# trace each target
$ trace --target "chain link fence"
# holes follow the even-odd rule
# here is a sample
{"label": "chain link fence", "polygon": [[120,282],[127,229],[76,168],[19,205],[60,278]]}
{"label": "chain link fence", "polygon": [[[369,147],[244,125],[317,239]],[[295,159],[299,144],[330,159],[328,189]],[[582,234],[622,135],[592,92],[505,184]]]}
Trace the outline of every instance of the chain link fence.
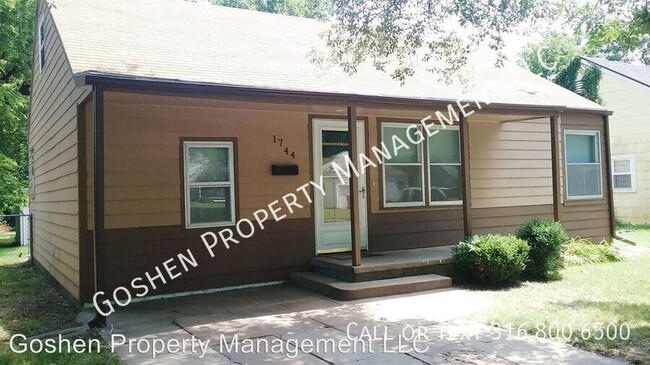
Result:
{"label": "chain link fence", "polygon": [[28,252],[30,263],[33,256],[32,255],[32,215],[27,208],[22,208],[19,214],[10,214],[0,215],[0,247],[23,246],[29,247]]}

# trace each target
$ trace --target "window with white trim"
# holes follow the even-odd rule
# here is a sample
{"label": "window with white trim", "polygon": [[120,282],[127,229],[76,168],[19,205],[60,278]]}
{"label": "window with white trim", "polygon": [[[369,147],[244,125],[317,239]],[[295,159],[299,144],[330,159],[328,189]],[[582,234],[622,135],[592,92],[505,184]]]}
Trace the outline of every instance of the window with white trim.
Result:
{"label": "window with white trim", "polygon": [[448,126],[444,128],[436,126],[439,132],[427,138],[429,177],[430,205],[450,204],[462,202],[461,171],[460,133],[458,126]]}
{"label": "window with white trim", "polygon": [[211,142],[185,141],[183,145],[184,157],[185,223],[186,228],[193,228],[210,227],[233,224],[235,220],[235,215],[234,150],[233,142]]}
{"label": "window with white trim", "polygon": [[612,166],[613,174],[612,178],[613,190],[619,192],[636,192],[635,162],[635,156],[632,154],[627,154],[625,155],[612,155]]}
{"label": "window with white trim", "polygon": [[39,71],[43,71],[45,67],[46,61],[46,30],[45,28],[44,19],[41,19],[39,23],[38,33],[39,65]]}
{"label": "window with white trim", "polygon": [[564,135],[565,139],[566,182],[568,199],[585,199],[602,198],[602,172],[600,154],[600,133],[597,131],[570,131],[566,130]]}
{"label": "window with white trim", "polygon": [[[430,205],[457,204],[462,203],[460,135],[458,126],[429,126],[432,131],[435,127],[438,131],[429,137],[420,125],[401,123],[381,123],[382,141],[393,154],[392,146],[396,143],[392,139],[397,138],[410,147],[400,149],[397,154],[386,160],[382,163],[384,203],[384,207],[406,207]],[[424,186],[428,187],[428,198],[425,193]]]}
{"label": "window with white trim", "polygon": [[[410,124],[396,123],[382,123],[382,140],[391,152],[391,158],[384,161],[382,165],[383,171],[383,180],[384,206],[389,207],[412,206],[424,206],[424,197],[422,190],[424,183],[423,168],[424,170],[422,147],[422,143],[412,143],[418,140],[415,132],[420,130],[418,126],[412,128]],[[392,146],[396,144],[400,145],[402,141],[408,148],[399,149],[397,155],[392,155],[393,150]]]}

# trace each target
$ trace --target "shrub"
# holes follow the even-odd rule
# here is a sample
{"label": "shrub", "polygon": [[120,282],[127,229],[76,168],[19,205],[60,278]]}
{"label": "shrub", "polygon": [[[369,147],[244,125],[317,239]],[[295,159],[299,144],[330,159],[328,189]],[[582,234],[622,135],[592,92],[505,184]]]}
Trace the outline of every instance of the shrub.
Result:
{"label": "shrub", "polygon": [[562,249],[568,240],[568,236],[560,223],[552,221],[534,219],[525,223],[517,229],[516,236],[521,239],[527,242],[530,249],[528,260],[526,264],[525,275],[532,279],[550,280],[560,278],[560,271],[563,267],[562,254]]}
{"label": "shrub", "polygon": [[490,235],[474,236],[452,248],[452,255],[455,260],[456,269],[460,275],[467,277],[479,278],[484,283],[495,286],[504,284],[514,279],[524,270],[528,255],[529,249],[525,241],[518,239],[511,235]]}
{"label": "shrub", "polygon": [[564,254],[564,261],[571,265],[577,265],[603,263],[616,262],[621,261],[623,258],[617,249],[608,242],[603,240],[600,244],[595,244],[585,239],[577,237],[568,241]]}

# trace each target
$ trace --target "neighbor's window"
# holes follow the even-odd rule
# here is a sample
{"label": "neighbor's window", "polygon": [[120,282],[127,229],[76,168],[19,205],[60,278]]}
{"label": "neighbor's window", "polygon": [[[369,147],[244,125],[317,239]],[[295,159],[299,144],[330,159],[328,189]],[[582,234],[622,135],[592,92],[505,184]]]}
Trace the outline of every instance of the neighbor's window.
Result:
{"label": "neighbor's window", "polygon": [[566,168],[566,173],[567,197],[570,199],[602,198],[602,179],[600,155],[600,133],[596,131],[565,131]]}
{"label": "neighbor's window", "polygon": [[39,61],[40,71],[43,71],[46,63],[46,42],[45,44],[46,36],[44,20],[43,18],[39,23],[38,33]]}
{"label": "neighbor's window", "polygon": [[613,177],[612,175],[613,190],[620,192],[632,192],[636,191],[635,166],[635,160],[634,155],[614,155],[612,157]]}
{"label": "neighbor's window", "polygon": [[235,222],[235,198],[233,142],[189,142],[185,141],[184,146],[184,160],[185,204],[186,227],[191,228],[208,227],[231,224]]}
{"label": "neighbor's window", "polygon": [[460,202],[462,200],[461,177],[460,140],[460,135],[458,127],[453,126],[449,126],[444,129],[439,126],[438,133],[428,138],[427,146],[428,150],[430,205],[443,204]]}
{"label": "neighbor's window", "polygon": [[[415,133],[415,128],[408,129],[410,124],[382,123],[382,140],[391,152],[391,159],[387,160],[382,164],[383,170],[383,183],[384,205],[388,207],[409,206],[420,206],[424,205],[424,196],[422,190],[424,184],[423,173],[423,162],[422,143],[414,144],[407,138],[407,133]],[[397,156],[392,156],[393,152],[393,135],[410,147],[399,149]],[[417,136],[411,135],[411,140],[416,141],[418,140]]]}

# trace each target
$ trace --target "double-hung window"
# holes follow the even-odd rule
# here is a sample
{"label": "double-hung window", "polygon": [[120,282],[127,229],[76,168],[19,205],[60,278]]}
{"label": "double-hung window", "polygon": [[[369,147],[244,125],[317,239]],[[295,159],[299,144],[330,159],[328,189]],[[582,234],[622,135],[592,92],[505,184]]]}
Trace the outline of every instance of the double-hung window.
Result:
{"label": "double-hung window", "polygon": [[635,159],[634,155],[630,154],[628,155],[616,155],[612,156],[612,160],[613,174],[612,178],[613,190],[619,192],[632,192],[636,191],[635,166]]}
{"label": "double-hung window", "polygon": [[[381,123],[382,142],[392,154],[390,159],[385,159],[382,165],[383,169],[383,189],[384,207],[406,207],[430,205],[457,204],[462,201],[460,143],[459,130],[457,126],[438,127],[430,126],[432,131],[436,128],[438,132],[428,137],[422,126],[403,123]],[[410,148],[400,148],[394,155],[393,146],[403,143]]]}
{"label": "double-hung window", "polygon": [[411,124],[393,123],[382,123],[382,141],[393,154],[394,146],[402,146],[402,143],[409,148],[401,147],[396,155],[392,155],[390,159],[386,159],[383,163],[383,178],[384,206],[390,207],[411,206],[424,206],[423,188],[424,184],[422,143],[413,143],[419,139],[415,134],[421,130],[419,126],[409,128]]}
{"label": "double-hung window", "polygon": [[185,141],[183,145],[184,157],[185,223],[186,228],[210,227],[234,224],[235,218],[234,148],[233,142],[205,142]]}
{"label": "double-hung window", "polygon": [[429,175],[429,199],[431,205],[436,205],[462,202],[460,143],[460,134],[457,126],[447,126],[446,128],[438,127],[438,132],[427,139]]}
{"label": "double-hung window", "polygon": [[565,131],[565,148],[567,199],[581,199],[602,198],[602,177],[600,143],[600,133],[597,131]]}

